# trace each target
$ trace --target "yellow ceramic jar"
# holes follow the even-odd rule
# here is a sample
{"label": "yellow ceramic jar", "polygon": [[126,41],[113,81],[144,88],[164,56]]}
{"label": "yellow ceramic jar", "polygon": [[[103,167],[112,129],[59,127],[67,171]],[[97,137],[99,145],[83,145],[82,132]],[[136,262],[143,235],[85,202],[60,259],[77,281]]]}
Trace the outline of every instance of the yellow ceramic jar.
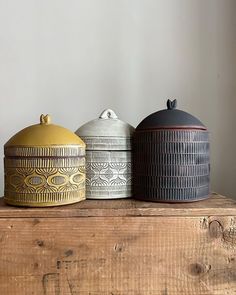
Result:
{"label": "yellow ceramic jar", "polygon": [[4,198],[6,203],[11,205],[36,207],[55,206],[78,202],[85,199],[85,143],[76,135],[67,129],[57,125],[51,124],[51,119],[49,115],[41,115],[40,120],[40,124],[30,126],[20,131],[7,142],[4,147],[4,165],[5,179]]}

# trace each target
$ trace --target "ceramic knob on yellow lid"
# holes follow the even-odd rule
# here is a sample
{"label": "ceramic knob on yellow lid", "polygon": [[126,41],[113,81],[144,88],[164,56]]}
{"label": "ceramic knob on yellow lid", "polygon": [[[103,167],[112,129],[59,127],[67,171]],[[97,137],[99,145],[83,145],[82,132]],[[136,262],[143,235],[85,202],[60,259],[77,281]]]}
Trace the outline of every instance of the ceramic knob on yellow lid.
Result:
{"label": "ceramic knob on yellow lid", "polygon": [[22,130],[12,137],[4,146],[4,165],[5,179],[4,198],[5,202],[11,205],[36,207],[53,206],[68,204],[78,202],[85,199],[85,144],[79,137],[69,130],[60,126],[51,123],[51,117],[48,115],[41,115],[40,120],[40,124],[30,126]]}

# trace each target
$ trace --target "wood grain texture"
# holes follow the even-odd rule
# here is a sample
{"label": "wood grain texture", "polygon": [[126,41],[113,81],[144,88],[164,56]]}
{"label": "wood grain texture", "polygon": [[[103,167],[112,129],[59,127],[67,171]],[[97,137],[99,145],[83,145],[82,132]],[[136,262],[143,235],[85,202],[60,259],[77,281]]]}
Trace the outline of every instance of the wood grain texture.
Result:
{"label": "wood grain texture", "polygon": [[[202,215],[196,215],[192,211],[182,216],[166,216],[162,214],[142,216],[123,216],[124,212],[119,216],[108,216],[113,213],[102,216],[76,216],[42,217],[34,216],[25,218],[15,214],[14,207],[10,218],[0,217],[0,295],[7,295],[232,295],[236,294],[236,215],[218,215],[221,209],[216,204]],[[214,202],[225,203],[223,199],[217,195]],[[65,207],[65,212],[75,205]],[[215,214],[206,214],[212,212],[215,207]],[[194,203],[199,207],[201,203]],[[114,210],[124,210],[124,208]]]}
{"label": "wood grain texture", "polygon": [[5,204],[2,198],[0,198],[0,218],[11,217],[20,217],[24,218],[28,217],[32,217],[36,218],[41,217],[52,218],[69,217],[108,216],[112,217],[117,216],[189,216],[216,215],[222,216],[227,215],[236,215],[236,201],[214,193],[212,193],[209,199],[197,202],[187,203],[165,203],[145,202],[132,199],[104,200],[88,200],[78,203],[66,206],[45,208],[28,208],[12,207]]}

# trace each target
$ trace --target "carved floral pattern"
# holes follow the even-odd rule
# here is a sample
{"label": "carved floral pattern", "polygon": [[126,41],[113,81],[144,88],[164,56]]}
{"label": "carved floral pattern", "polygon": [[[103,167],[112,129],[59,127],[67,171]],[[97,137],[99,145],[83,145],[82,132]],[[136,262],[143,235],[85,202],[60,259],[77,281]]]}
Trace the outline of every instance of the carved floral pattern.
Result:
{"label": "carved floral pattern", "polygon": [[105,162],[91,162],[86,164],[86,168],[87,174],[86,182],[87,186],[123,186],[131,184],[131,162],[122,162],[124,163],[118,162],[109,162],[111,163]]}

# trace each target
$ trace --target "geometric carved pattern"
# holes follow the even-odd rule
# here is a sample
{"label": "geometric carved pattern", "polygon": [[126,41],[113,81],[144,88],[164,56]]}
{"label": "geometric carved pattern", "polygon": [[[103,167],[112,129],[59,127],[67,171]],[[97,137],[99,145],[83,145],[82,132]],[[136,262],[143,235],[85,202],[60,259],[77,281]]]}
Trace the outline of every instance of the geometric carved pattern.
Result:
{"label": "geometric carved pattern", "polygon": [[6,191],[11,192],[32,193],[57,192],[69,191],[79,189],[85,178],[84,173],[80,172],[79,168],[62,168],[58,169],[54,168],[46,169],[37,168],[33,169],[21,168],[13,169],[15,168],[10,168],[6,170],[5,178],[5,187]]}
{"label": "geometric carved pattern", "polygon": [[5,155],[6,155],[10,157],[21,157],[21,158],[30,156],[31,157],[74,157],[83,156],[85,155],[85,151],[84,147],[79,146],[75,145],[74,145],[69,146],[39,147],[11,146],[5,147],[4,150]]}
{"label": "geometric carved pattern", "polygon": [[192,201],[205,198],[209,195],[210,173],[209,144],[209,135],[207,131],[203,130],[157,130],[137,132],[134,136],[134,194],[136,198],[154,201],[164,201],[171,202]]}
{"label": "geometric carved pattern", "polygon": [[98,162],[100,163],[87,163],[86,168],[87,172],[87,176],[91,176],[89,178],[87,177],[86,183],[87,185],[98,186],[118,186],[127,185],[127,183],[131,182],[131,163],[104,163]]}
{"label": "geometric carved pattern", "polygon": [[[64,158],[56,157],[43,157],[39,158],[33,157],[13,157],[6,156],[4,160],[5,170],[5,200],[10,204],[36,206],[50,206],[71,203],[79,201],[85,198],[85,157],[68,157]],[[59,152],[58,147],[56,152]],[[63,147],[63,154],[65,150]]]}
{"label": "geometric carved pattern", "polygon": [[86,150],[89,151],[103,151],[101,150],[108,151],[120,151],[131,150],[132,144],[132,139],[129,137],[121,137],[117,136],[113,137],[109,136],[110,137],[94,136],[81,136],[81,138],[86,144]]}
{"label": "geometric carved pattern", "polygon": [[86,166],[86,194],[87,198],[120,198],[131,197],[132,174],[131,171],[131,151],[121,151],[117,152],[109,151],[87,151]]}

